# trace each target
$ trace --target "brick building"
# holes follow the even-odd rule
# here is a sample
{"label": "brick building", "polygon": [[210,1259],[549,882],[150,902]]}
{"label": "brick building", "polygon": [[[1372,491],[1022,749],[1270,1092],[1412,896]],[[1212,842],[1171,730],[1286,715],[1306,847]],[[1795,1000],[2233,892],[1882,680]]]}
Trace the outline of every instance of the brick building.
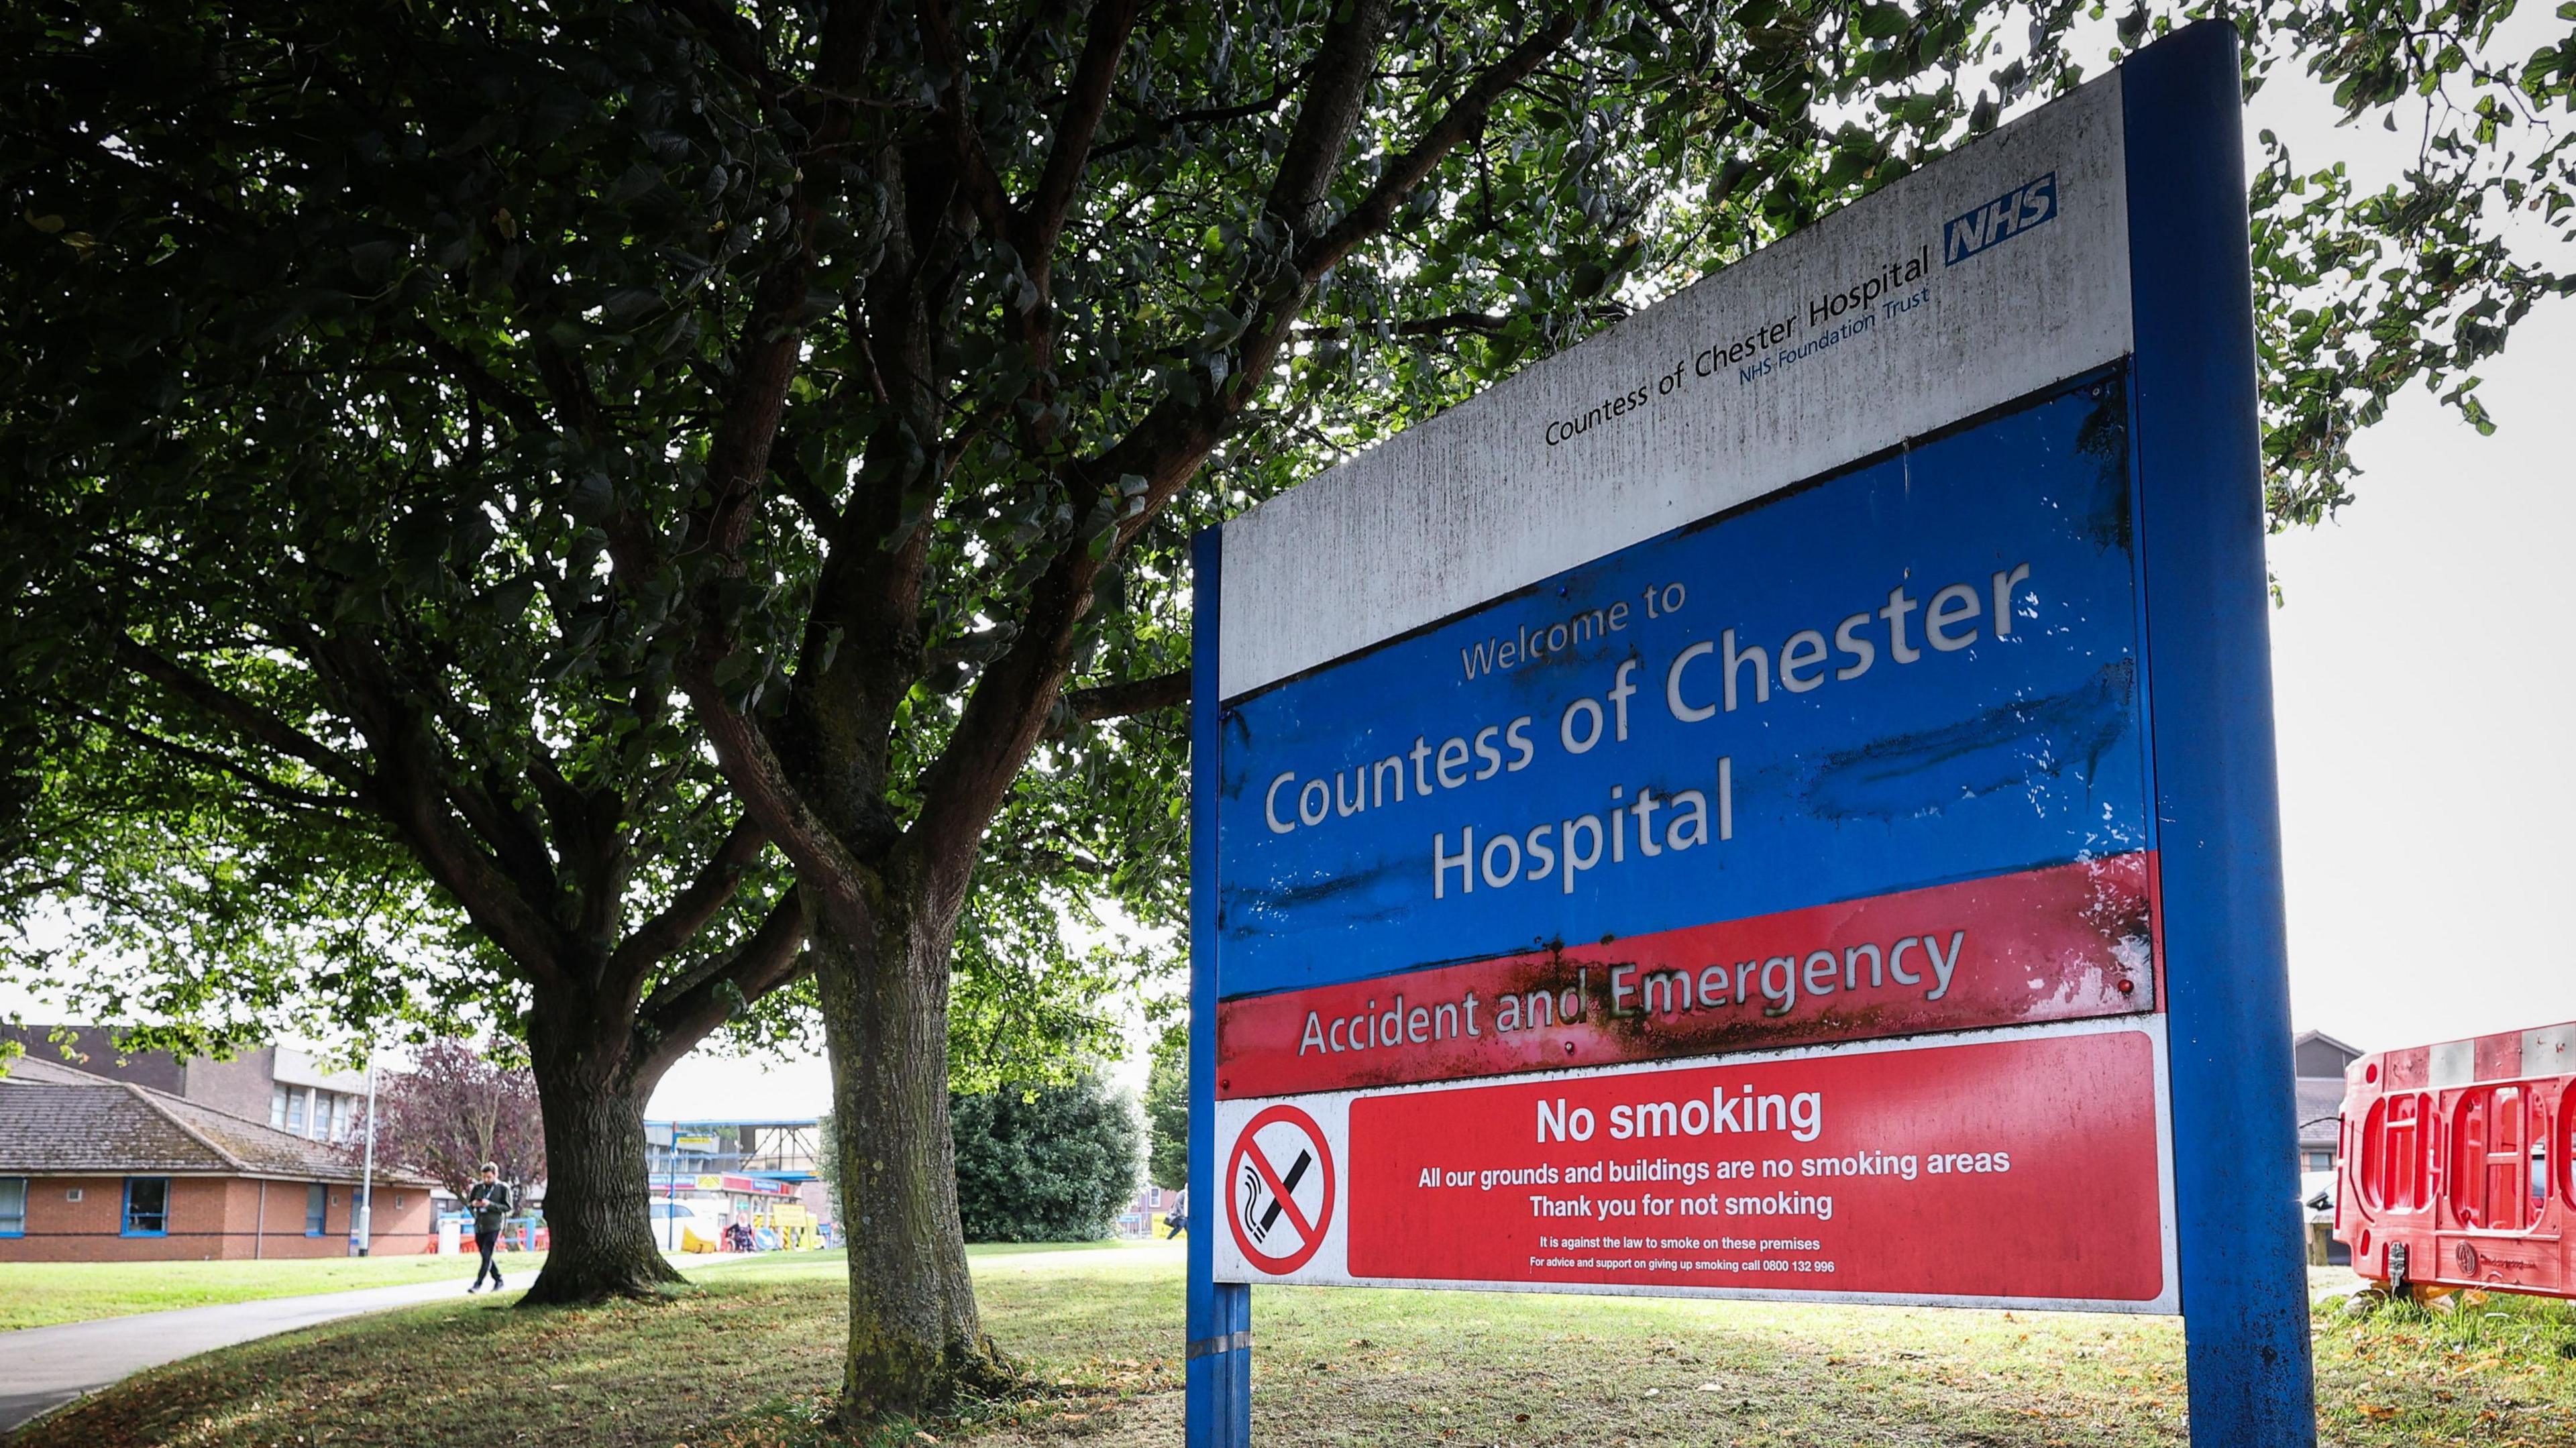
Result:
{"label": "brick building", "polygon": [[124,1051],[117,1046],[115,1028],[88,1026],[0,1026],[0,1041],[20,1044],[28,1056],[73,1067],[88,1074],[137,1084],[239,1117],[267,1121],[271,1127],[316,1140],[347,1141],[363,1131],[365,1082],[361,1074],[327,1069],[309,1053],[290,1046],[272,1045],[250,1049],[228,1060],[176,1057],[165,1051]]}
{"label": "brick building", "polygon": [[[10,1064],[0,1083],[0,1262],[330,1257],[348,1253],[361,1176],[360,1163],[343,1149],[132,1081],[111,1080],[30,1055]],[[375,1176],[374,1252],[385,1255],[425,1252],[432,1241],[431,1182],[380,1166]]]}

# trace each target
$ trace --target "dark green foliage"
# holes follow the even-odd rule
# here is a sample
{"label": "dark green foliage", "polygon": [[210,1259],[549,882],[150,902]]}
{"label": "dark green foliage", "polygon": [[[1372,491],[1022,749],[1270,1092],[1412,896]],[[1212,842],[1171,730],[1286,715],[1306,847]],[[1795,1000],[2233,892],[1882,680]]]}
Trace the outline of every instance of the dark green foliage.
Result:
{"label": "dark green foliage", "polygon": [[967,1241],[987,1242],[1089,1241],[1106,1235],[1131,1198],[1137,1183],[1139,1132],[1130,1101],[1088,1073],[1064,1083],[1005,1088],[987,1094],[954,1096],[951,1105],[959,1206]]}
{"label": "dark green foliage", "polygon": [[1189,1113],[1186,1028],[1174,1027],[1158,1038],[1151,1056],[1149,1080],[1143,1102],[1148,1132],[1148,1175],[1153,1184],[1178,1191],[1187,1185],[1189,1156],[1188,1143]]}
{"label": "dark green foliage", "polygon": [[[959,195],[957,248],[932,307],[933,412],[892,394],[864,329],[896,228],[895,147],[940,138],[951,83],[971,88],[975,143],[1012,195],[1035,185],[1083,36],[1079,9],[978,5],[948,19],[962,53],[943,69],[910,19],[885,20],[852,144],[803,164],[816,114],[793,91],[822,44],[810,6],[758,7],[758,31],[719,5],[34,3],[0,18],[12,68],[0,102],[0,592],[14,607],[0,662],[0,901],[81,900],[87,958],[149,961],[121,977],[22,954],[30,974],[114,988],[94,1008],[222,1024],[319,993],[340,1021],[518,1011],[507,947],[334,764],[223,703],[293,726],[359,770],[403,728],[453,782],[432,805],[492,822],[535,810],[546,773],[616,798],[660,842],[634,868],[645,892],[677,890],[733,818],[670,681],[683,649],[716,624],[724,693],[774,721],[799,680],[852,642],[813,606],[860,461],[902,473],[894,527],[931,530],[909,685],[886,738],[885,820],[904,823],[972,685],[1015,639],[1026,592],[1063,547],[1110,545],[1073,681],[1139,678],[1183,663],[1185,535],[1907,170],[2202,9],[2132,6],[2101,57],[2073,37],[2101,7],[1808,3],[1600,6],[1310,292],[1284,349],[1250,349],[1287,237],[1262,211],[1327,9],[1310,4],[1181,8],[1137,25],[1052,256],[1025,258]],[[2401,183],[2364,195],[2339,164],[2267,145],[2253,194],[2274,520],[2311,522],[2350,496],[2350,439],[2406,384],[2433,385],[2482,428],[2473,370],[2566,275],[2576,28],[2479,0],[2371,0],[2236,8],[2251,88],[2304,70],[2360,123],[2404,128],[2418,156]],[[967,913],[960,1062],[991,1080],[995,1029],[1097,1042],[1086,1000],[1139,963],[1082,961],[1040,922],[1088,897],[1170,924],[1181,887],[1178,723],[1071,712],[1037,749],[989,837],[987,891]],[[716,485],[707,473],[765,278],[803,244],[812,260],[771,322],[808,338],[739,578],[717,586],[708,554],[617,545],[683,534]],[[1343,215],[1463,85],[1546,17],[1510,6],[1396,14],[1346,167],[1322,214]],[[1260,376],[1218,424],[1201,486],[1155,496],[1150,527],[1102,531],[1141,499],[1080,466],[1140,436],[1152,409],[1242,387],[1247,364]],[[410,709],[370,732],[349,681],[371,660]],[[690,960],[739,940],[781,881],[768,868]],[[222,697],[140,671],[145,653],[188,668]],[[582,886],[562,883],[531,906],[580,913]],[[2499,36],[2509,19],[2546,42],[2519,54]]]}

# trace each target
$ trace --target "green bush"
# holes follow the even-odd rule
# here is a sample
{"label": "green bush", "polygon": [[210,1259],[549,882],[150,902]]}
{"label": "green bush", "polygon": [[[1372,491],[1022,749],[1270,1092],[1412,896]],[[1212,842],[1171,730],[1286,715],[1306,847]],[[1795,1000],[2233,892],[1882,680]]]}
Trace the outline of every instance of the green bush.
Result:
{"label": "green bush", "polygon": [[1091,1240],[1105,1237],[1137,1187],[1140,1132],[1128,1100],[1096,1077],[1087,1075],[1068,1084],[1004,1088],[992,1094],[955,1096],[951,1103],[959,1202],[965,1237],[970,1242],[1035,1242]]}

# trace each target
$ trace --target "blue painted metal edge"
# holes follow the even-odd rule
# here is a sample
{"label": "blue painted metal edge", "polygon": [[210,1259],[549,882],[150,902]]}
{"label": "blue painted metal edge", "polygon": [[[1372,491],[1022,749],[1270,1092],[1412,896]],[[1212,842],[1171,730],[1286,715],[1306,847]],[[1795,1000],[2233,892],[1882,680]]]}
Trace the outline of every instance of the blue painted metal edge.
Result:
{"label": "blue painted metal edge", "polygon": [[1217,815],[1222,718],[1217,674],[1222,530],[1210,527],[1193,538],[1193,610],[1190,784],[1191,842],[1189,1099],[1190,1103],[1186,1314],[1185,1441],[1189,1448],[1250,1448],[1250,1347],[1249,1286],[1213,1282],[1213,1247],[1225,1214],[1223,1186],[1217,1175],[1214,1111],[1218,977]]}
{"label": "blue painted metal edge", "polygon": [[2265,528],[2237,35],[2225,21],[2193,25],[2135,55],[2123,75],[2135,343],[2133,370],[2144,640],[2161,866],[2180,1266],[2192,1442],[2241,1448],[2312,1448],[2316,1440],[2304,1250],[2298,1211],[2285,931],[2269,654]]}

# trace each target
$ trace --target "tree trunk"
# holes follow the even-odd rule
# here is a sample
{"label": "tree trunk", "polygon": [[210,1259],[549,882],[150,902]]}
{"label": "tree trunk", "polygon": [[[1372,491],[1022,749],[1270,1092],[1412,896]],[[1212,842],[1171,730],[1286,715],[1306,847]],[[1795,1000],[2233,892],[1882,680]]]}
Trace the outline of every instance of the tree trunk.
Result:
{"label": "tree trunk", "polygon": [[[643,1104],[653,1082],[636,1080],[624,1053],[594,1045],[598,1027],[565,1026],[541,999],[530,1023],[531,1062],[538,1089],[547,1153],[545,1216],[551,1243],[547,1260],[521,1305],[560,1305],[650,1295],[660,1286],[683,1280],[662,1255],[651,1230],[643,1121]],[[587,1019],[588,1011],[566,1011],[575,1022]]]}
{"label": "tree trunk", "polygon": [[852,1427],[948,1405],[962,1389],[1001,1389],[1014,1377],[983,1331],[963,1251],[948,1103],[947,1006],[949,932],[892,926],[862,937],[824,913],[810,943],[833,1072],[835,1126],[851,1315],[841,1416]]}

